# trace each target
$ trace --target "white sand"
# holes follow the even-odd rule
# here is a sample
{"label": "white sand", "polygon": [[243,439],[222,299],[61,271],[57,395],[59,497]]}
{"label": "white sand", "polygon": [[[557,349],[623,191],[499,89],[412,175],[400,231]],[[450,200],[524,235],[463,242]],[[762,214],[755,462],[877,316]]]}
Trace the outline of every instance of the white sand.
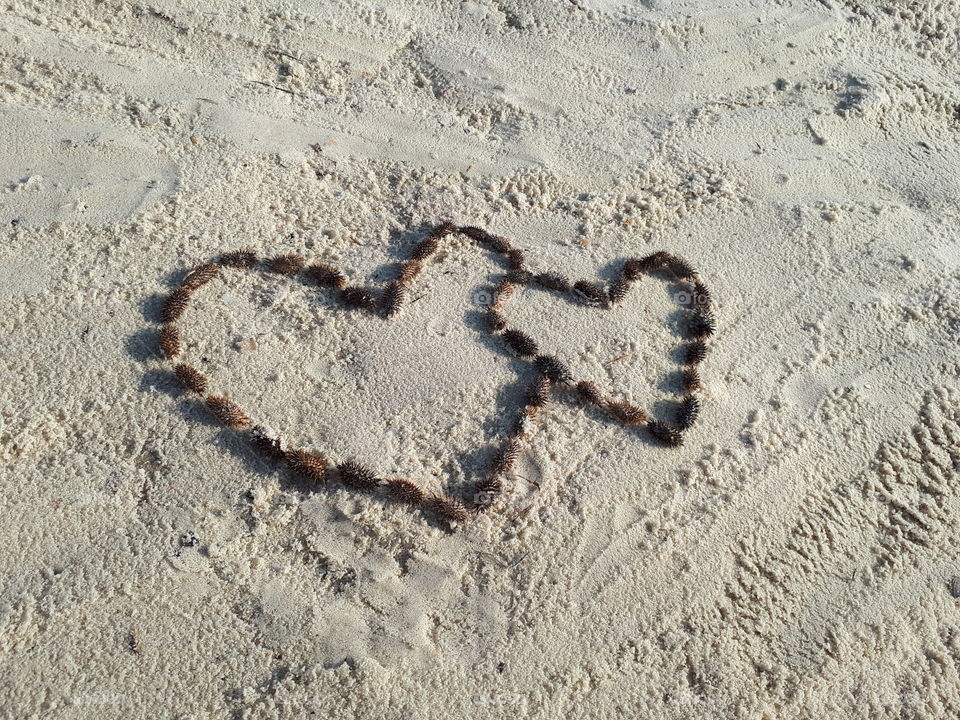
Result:
{"label": "white sand", "polygon": [[[0,21],[0,219],[2,556],[0,718],[98,718],[945,718],[960,715],[960,637],[958,540],[960,437],[958,220],[960,216],[960,4],[858,0],[785,3],[574,0],[370,3],[108,2],[6,2]],[[339,490],[309,494],[255,461],[175,390],[155,349],[156,300],[191,265],[243,244],[338,262],[359,282],[377,282],[421,235],[409,229],[448,217],[492,228],[527,250],[531,265],[589,277],[627,257],[663,247],[691,258],[715,293],[721,326],[703,373],[708,387],[702,419],[681,450],[663,450],[568,406],[550,406],[494,512],[453,535],[405,509]],[[389,324],[311,303],[309,291],[282,280],[232,279],[209,287],[184,321],[188,358],[206,368],[214,384],[292,440],[439,486],[471,479],[501,425],[496,414],[525,371],[464,322],[497,264],[461,241],[416,281],[424,297]],[[585,376],[648,407],[667,398],[670,298],[653,282],[615,313],[590,312],[529,292],[511,305],[512,317]]]}

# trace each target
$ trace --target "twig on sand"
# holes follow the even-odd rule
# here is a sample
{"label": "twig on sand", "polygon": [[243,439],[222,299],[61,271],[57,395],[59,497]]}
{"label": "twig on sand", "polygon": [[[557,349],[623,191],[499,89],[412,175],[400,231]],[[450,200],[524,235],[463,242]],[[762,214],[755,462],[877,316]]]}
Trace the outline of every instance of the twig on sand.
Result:
{"label": "twig on sand", "polygon": [[282,92],[289,94],[297,97],[298,93],[288,89],[262,81],[256,80],[252,80],[248,83],[256,84],[275,89]]}

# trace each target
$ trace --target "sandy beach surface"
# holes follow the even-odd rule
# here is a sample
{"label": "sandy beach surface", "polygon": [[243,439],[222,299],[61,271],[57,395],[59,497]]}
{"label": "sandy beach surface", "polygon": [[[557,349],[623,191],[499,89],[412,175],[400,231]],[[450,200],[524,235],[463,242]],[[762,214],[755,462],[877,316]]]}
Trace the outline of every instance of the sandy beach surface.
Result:
{"label": "sandy beach surface", "polygon": [[[960,169],[960,3],[876,0],[751,1],[475,0],[442,2],[9,1],[0,9],[0,541],[0,719],[260,720],[288,718],[642,718],[672,720],[934,719],[960,716]],[[194,266],[240,247],[338,265],[353,284],[383,286],[430,228],[447,219],[507,237],[533,270],[610,282],[626,259],[664,250],[688,258],[712,293],[717,328],[702,366],[702,413],[677,449],[558,398],[539,411],[490,511],[455,524],[339,485],[315,488],[262,458],[178,386],[156,344],[161,302]],[[477,326],[503,264],[457,235],[422,269],[396,319],[346,310],[317,289],[277,274],[226,272],[200,290],[180,321],[182,356],[286,444],[362,460],[380,477],[410,477],[431,493],[457,493],[482,474],[534,371]],[[520,286],[508,309],[509,321],[606,393],[663,415],[676,399],[677,286],[646,277],[614,310],[603,311]]]}

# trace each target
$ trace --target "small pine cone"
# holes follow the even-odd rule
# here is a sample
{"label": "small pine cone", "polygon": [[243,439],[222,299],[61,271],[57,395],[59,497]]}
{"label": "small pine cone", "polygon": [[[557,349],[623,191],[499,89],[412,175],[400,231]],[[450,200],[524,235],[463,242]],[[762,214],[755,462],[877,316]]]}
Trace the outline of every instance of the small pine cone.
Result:
{"label": "small pine cone", "polygon": [[282,448],[279,439],[272,437],[262,426],[255,426],[251,428],[250,439],[250,443],[259,454],[272,460],[284,460],[286,457],[286,453]]}
{"label": "small pine cone", "polygon": [[516,437],[511,437],[498,451],[494,457],[492,465],[492,474],[496,475],[500,475],[509,471],[513,466],[519,454],[520,446],[520,440]]}
{"label": "small pine cone", "polygon": [[700,400],[696,397],[692,395],[688,395],[681,401],[678,413],[677,421],[677,425],[680,430],[686,430],[692,427],[696,420],[699,414],[701,406]]}
{"label": "small pine cone", "polygon": [[316,263],[306,267],[304,271],[304,275],[318,285],[324,287],[342,289],[346,284],[346,279],[339,269],[331,265],[323,263]]}
{"label": "small pine cone", "polygon": [[207,387],[207,380],[205,376],[192,367],[186,364],[179,364],[174,367],[174,373],[176,378],[184,388],[200,395],[205,394]]}
{"label": "small pine cone", "polygon": [[385,313],[388,318],[396,316],[399,312],[402,306],[406,290],[405,286],[399,281],[393,281],[387,286],[382,299],[382,305]]}
{"label": "small pine cone", "polygon": [[304,258],[297,254],[285,254],[268,259],[266,265],[267,269],[272,272],[284,275],[293,275],[299,272],[304,268],[305,262]]}
{"label": "small pine cone", "polygon": [[497,285],[494,290],[494,307],[500,306],[511,296],[515,288],[515,284],[506,279],[502,279]]}
{"label": "small pine cone", "polygon": [[672,425],[655,420],[653,420],[647,423],[647,428],[655,438],[663,444],[670,447],[680,447],[683,443],[683,439],[681,431]]}
{"label": "small pine cone", "polygon": [[158,344],[163,355],[168,359],[172,359],[179,355],[181,347],[181,343],[180,334],[177,328],[171,324],[164,324],[158,335]]}
{"label": "small pine cone", "polygon": [[605,404],[599,390],[594,383],[587,381],[582,381],[576,384],[576,391],[581,400],[586,403],[599,406]]}
{"label": "small pine cone", "polygon": [[716,330],[716,321],[712,312],[708,309],[700,309],[690,312],[687,327],[691,336],[695,338],[704,338],[713,335]]}
{"label": "small pine cone", "polygon": [[470,517],[462,501],[446,496],[435,496],[430,499],[429,503],[430,509],[445,520],[455,522],[464,522]]}
{"label": "small pine cone", "polygon": [[573,288],[574,292],[584,300],[591,304],[602,305],[606,304],[607,298],[607,294],[597,285],[588,281],[581,280],[574,283]]}
{"label": "small pine cone", "polygon": [[507,325],[506,318],[497,310],[491,307],[487,312],[486,317],[488,330],[493,333],[499,332],[505,329]]}
{"label": "small pine cone", "polygon": [[395,501],[411,505],[419,505],[425,500],[425,493],[418,485],[404,478],[395,478],[385,481],[386,489],[390,497]]}
{"label": "small pine cone", "polygon": [[377,301],[373,294],[367,289],[357,286],[348,286],[343,289],[340,294],[341,300],[347,305],[352,308],[365,309],[373,309],[377,307]]}
{"label": "small pine cone", "polygon": [[553,356],[545,355],[540,355],[535,358],[535,364],[538,371],[555,383],[568,383],[572,381],[572,374],[566,364]]}
{"label": "small pine cone", "polygon": [[495,475],[490,475],[477,482],[475,488],[478,493],[489,494],[498,494],[502,492],[503,484],[501,479]]}
{"label": "small pine cone", "polygon": [[606,407],[618,420],[626,425],[639,425],[645,423],[648,418],[647,413],[641,408],[628,402],[609,402]]}
{"label": "small pine cone", "polygon": [[509,267],[513,270],[523,270],[525,267],[525,255],[523,251],[518,249],[511,249],[507,251],[506,256]]}
{"label": "small pine cone", "polygon": [[512,250],[512,246],[506,238],[499,236],[489,236],[488,245],[490,249],[498,253],[506,255],[508,253]]}
{"label": "small pine cone", "polygon": [[206,284],[212,280],[218,275],[221,265],[212,262],[203,264],[195,268],[186,275],[180,286],[194,290]]}
{"label": "small pine cone", "polygon": [[692,368],[683,371],[681,375],[681,383],[684,393],[691,393],[699,390],[703,387],[701,379],[697,370]]}
{"label": "small pine cone", "polygon": [[173,291],[166,299],[162,308],[160,318],[163,323],[169,323],[174,322],[181,317],[189,305],[191,297],[191,289],[182,287]]}
{"label": "small pine cone", "polygon": [[222,255],[218,260],[220,265],[243,269],[250,269],[257,263],[257,255],[252,249],[242,249]]}
{"label": "small pine cone", "polygon": [[430,232],[430,236],[439,240],[454,232],[458,228],[450,221],[443,221]]}
{"label": "small pine cone", "polygon": [[699,307],[708,308],[712,303],[712,297],[706,285],[701,280],[696,280],[694,283],[693,304]]}
{"label": "small pine cone", "polygon": [[369,468],[354,460],[347,460],[336,467],[337,472],[341,482],[345,485],[351,488],[361,490],[368,490],[378,486],[380,482],[376,476]]}
{"label": "small pine cone", "polygon": [[683,351],[683,356],[685,364],[690,365],[695,365],[700,363],[705,359],[707,352],[707,348],[704,342],[700,341],[696,341],[686,345]]}
{"label": "small pine cone", "polygon": [[229,428],[236,429],[242,428],[250,424],[250,420],[240,407],[228,398],[221,396],[208,396],[206,400],[206,404],[209,410],[214,417]]}
{"label": "small pine cone", "polygon": [[326,483],[328,463],[326,459],[322,454],[301,450],[286,451],[285,459],[291,470],[301,477],[314,483],[321,484]]}
{"label": "small pine cone", "polygon": [[623,266],[622,276],[629,281],[633,281],[639,279],[643,274],[645,270],[645,264],[643,260],[635,259],[628,259]]}
{"label": "small pine cone", "polygon": [[653,271],[664,267],[673,257],[671,254],[664,251],[658,251],[635,261],[638,264],[634,266],[640,273]]}
{"label": "small pine cone", "polygon": [[697,272],[689,262],[682,258],[675,256],[671,256],[667,262],[667,267],[674,275],[677,279],[684,280],[692,279],[697,276]]}
{"label": "small pine cone", "polygon": [[473,508],[476,512],[482,512],[490,508],[502,490],[502,481],[497,477],[493,476],[489,476],[477,482],[474,489]]}
{"label": "small pine cone", "polygon": [[562,275],[554,273],[542,273],[534,276],[534,281],[541,286],[547,289],[564,292],[570,291],[572,287],[571,283],[567,278]]}
{"label": "small pine cone", "polygon": [[458,229],[460,233],[481,244],[488,245],[493,238],[488,232],[478,227],[472,226],[462,226]]}
{"label": "small pine cone", "polygon": [[508,329],[503,332],[502,337],[514,352],[521,357],[531,357],[536,355],[538,351],[537,343],[527,334],[515,329]]}
{"label": "small pine cone", "polygon": [[551,386],[551,381],[546,377],[540,376],[534,383],[526,395],[526,407],[540,408],[544,407],[549,401]]}
{"label": "small pine cone", "polygon": [[616,304],[622,301],[626,296],[630,286],[630,282],[624,277],[622,276],[613,281],[608,292],[610,302]]}
{"label": "small pine cone", "polygon": [[409,286],[422,269],[422,261],[418,260],[409,260],[402,264],[398,277],[399,282],[406,286]]}
{"label": "small pine cone", "polygon": [[416,245],[411,252],[411,258],[418,260],[423,260],[427,258],[435,252],[439,246],[439,242],[437,238],[432,236],[428,236]]}

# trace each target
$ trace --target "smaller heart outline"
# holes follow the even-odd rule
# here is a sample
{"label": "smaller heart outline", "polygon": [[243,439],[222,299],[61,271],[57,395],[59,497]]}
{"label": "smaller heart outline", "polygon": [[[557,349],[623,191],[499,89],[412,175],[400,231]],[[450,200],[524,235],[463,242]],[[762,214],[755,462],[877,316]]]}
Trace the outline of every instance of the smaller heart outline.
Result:
{"label": "smaller heart outline", "polygon": [[[213,417],[232,430],[243,432],[258,455],[288,468],[299,477],[320,486],[335,475],[341,484],[355,491],[381,492],[399,503],[429,511],[454,527],[491,508],[503,490],[503,478],[514,466],[531,424],[557,391],[570,390],[583,406],[598,409],[626,427],[643,427],[664,447],[679,447],[700,413],[702,384],[698,368],[707,355],[709,338],[716,332],[712,296],[696,269],[682,257],[663,251],[624,261],[619,273],[606,289],[588,280],[571,281],[559,272],[534,273],[528,269],[524,252],[505,239],[475,226],[457,226],[448,221],[435,226],[412,250],[408,259],[400,263],[396,278],[381,289],[349,284],[342,270],[327,263],[309,263],[299,254],[282,254],[261,260],[254,250],[234,250],[193,268],[164,300],[160,313],[159,348],[164,358],[174,363],[173,375],[185,390],[200,397]],[[506,350],[533,365],[537,377],[526,392],[521,413],[505,435],[487,474],[476,482],[470,501],[444,494],[430,494],[407,478],[378,478],[368,467],[352,458],[333,465],[322,452],[286,447],[226,396],[207,394],[208,378],[190,365],[176,362],[181,350],[181,335],[177,324],[188,308],[193,294],[229,269],[253,271],[260,266],[268,272],[301,279],[332,294],[350,310],[371,312],[390,320],[399,314],[412,284],[445,239],[456,232],[469,238],[482,248],[500,257],[509,269],[491,289],[492,302],[485,315],[486,330],[501,339]],[[674,423],[654,419],[641,407],[605,396],[591,380],[576,381],[567,365],[554,356],[540,353],[537,342],[523,331],[511,328],[503,311],[518,287],[531,286],[561,294],[593,307],[611,308],[621,302],[634,284],[646,276],[659,276],[688,285],[684,328],[688,338],[681,350],[683,394]]]}

